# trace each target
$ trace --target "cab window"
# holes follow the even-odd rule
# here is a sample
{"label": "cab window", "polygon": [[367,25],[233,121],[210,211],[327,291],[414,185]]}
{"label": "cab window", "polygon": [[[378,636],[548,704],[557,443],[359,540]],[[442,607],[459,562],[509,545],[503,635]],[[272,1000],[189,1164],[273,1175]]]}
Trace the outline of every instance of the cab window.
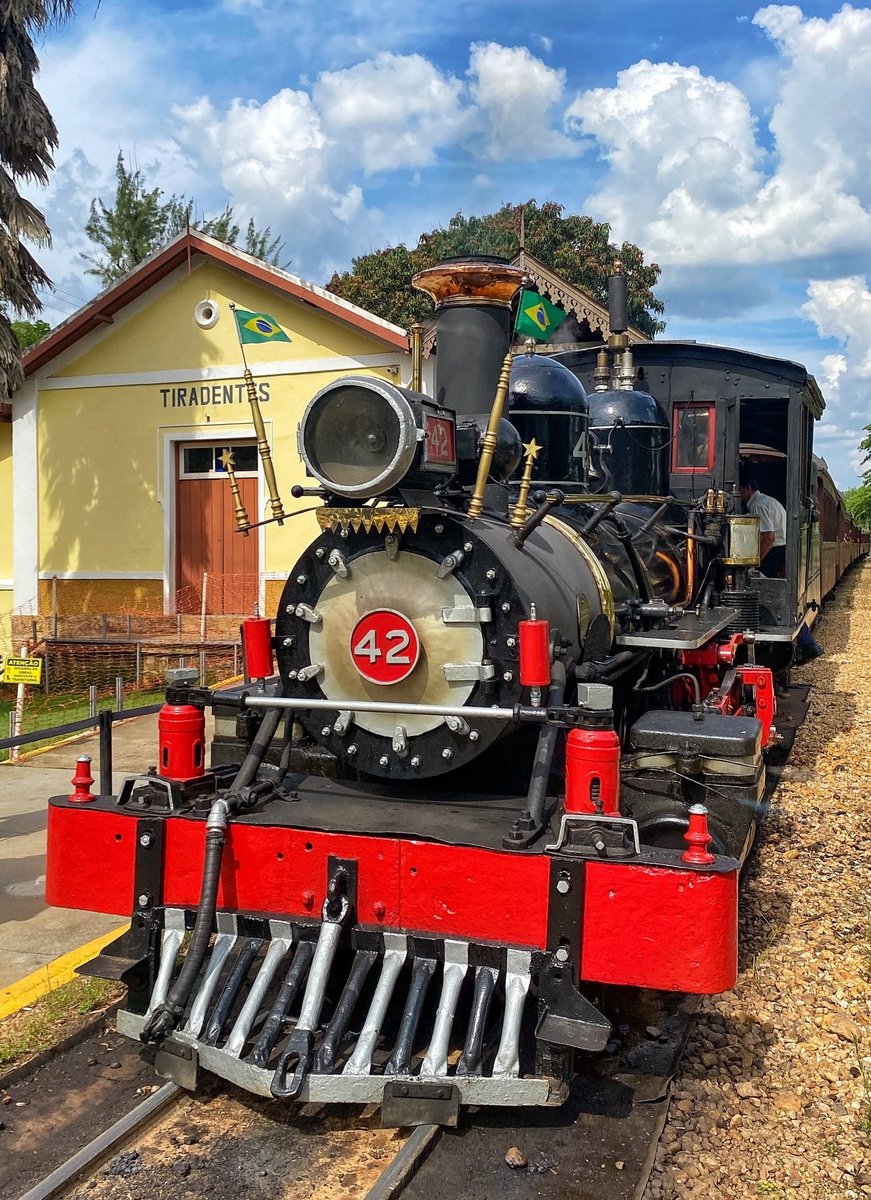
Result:
{"label": "cab window", "polygon": [[714,405],[698,404],[675,404],[673,415],[671,471],[687,473],[709,472],[713,469],[714,457],[715,415]]}

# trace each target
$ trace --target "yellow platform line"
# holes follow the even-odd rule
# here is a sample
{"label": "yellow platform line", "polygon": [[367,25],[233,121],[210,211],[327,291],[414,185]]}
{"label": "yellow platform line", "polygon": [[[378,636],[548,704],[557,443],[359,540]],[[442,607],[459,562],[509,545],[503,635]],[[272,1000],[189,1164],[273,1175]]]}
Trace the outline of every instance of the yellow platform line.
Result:
{"label": "yellow platform line", "polygon": [[96,956],[104,947],[128,929],[129,925],[125,924],[55,959],[18,981],[0,989],[0,1020],[17,1012],[73,979],[77,968]]}

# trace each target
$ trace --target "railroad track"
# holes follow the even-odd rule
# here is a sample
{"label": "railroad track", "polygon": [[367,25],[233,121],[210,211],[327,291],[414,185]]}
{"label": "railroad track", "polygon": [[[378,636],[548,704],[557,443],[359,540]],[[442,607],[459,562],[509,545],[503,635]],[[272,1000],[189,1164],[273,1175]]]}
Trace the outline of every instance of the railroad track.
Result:
{"label": "railroad track", "polygon": [[[65,1104],[65,1091],[78,1089],[79,1108],[92,1112],[81,1090],[86,1050],[53,1083],[44,1077],[30,1117],[36,1131],[28,1148],[34,1156],[24,1178],[4,1180],[0,1167],[0,1200],[45,1200],[82,1191],[90,1200],[128,1200],[130,1195],[172,1197],[207,1192],[217,1200],[236,1200],[245,1174],[263,1177],[264,1194],[303,1200],[390,1200],[402,1193],[404,1200],[418,1200],[447,1193],[461,1200],[507,1200],[528,1194],[533,1172],[536,1197],[574,1196],[632,1200],[643,1193],[667,1111],[669,1087],[692,1023],[694,1007],[677,997],[649,996],[642,1011],[635,995],[610,997],[619,1043],[610,1059],[592,1061],[580,1075],[565,1107],[547,1111],[481,1110],[463,1115],[459,1130],[445,1132],[432,1125],[401,1134],[379,1129],[376,1114],[348,1116],[346,1110],[313,1106],[282,1108],[210,1081],[195,1096],[167,1083],[96,1135],[82,1122],[67,1140],[71,1151],[58,1163],[58,1150],[42,1132]],[[805,689],[792,689],[792,704],[782,704],[779,725],[788,738],[769,773],[772,791],[804,713]],[[149,1081],[149,1069],[139,1063],[134,1045],[110,1040],[108,1052],[130,1063],[127,1096]],[[504,1156],[512,1145],[520,1148],[527,1167],[511,1171]],[[104,1085],[102,1108],[114,1116],[126,1100],[106,1098]],[[2,1148],[21,1149],[5,1140]]]}
{"label": "railroad track", "polygon": [[[692,1008],[673,996],[639,1013],[632,1033],[624,1033],[625,1052],[611,1056],[609,1069],[580,1075],[565,1107],[545,1112],[510,1110],[465,1112],[458,1131],[445,1131],[431,1125],[403,1131],[381,1130],[375,1106],[361,1112],[325,1106],[280,1107],[207,1078],[195,1094],[166,1083],[96,1135],[57,1162],[49,1142],[23,1181],[27,1187],[0,1188],[1,1200],[49,1200],[60,1195],[100,1200],[129,1200],[130,1195],[169,1198],[208,1193],[217,1200],[238,1196],[244,1182],[263,1185],[265,1194],[303,1200],[388,1200],[437,1196],[442,1192],[478,1200],[524,1194],[532,1184],[538,1197],[563,1195],[568,1180],[577,1196],[605,1195],[620,1200],[641,1195],[667,1108],[668,1085],[692,1021]],[[516,1171],[505,1164],[506,1150],[519,1146],[528,1164]],[[68,1097],[55,1091],[55,1113],[62,1112]],[[100,1115],[110,1119],[118,1110],[104,1104]],[[79,1109],[88,1109],[88,1092],[78,1095]],[[44,1128],[41,1114],[33,1114],[37,1128]],[[122,1052],[109,1042],[111,1055]],[[134,1049],[128,1053],[141,1069]]]}
{"label": "railroad track", "polygon": [[[53,1200],[95,1173],[111,1156],[128,1148],[136,1137],[152,1127],[174,1103],[178,1102],[186,1093],[175,1083],[166,1083],[84,1146],[20,1196],[18,1200]],[[394,1200],[414,1173],[420,1161],[441,1134],[440,1126],[423,1125],[414,1129],[362,1196],[362,1200]]]}

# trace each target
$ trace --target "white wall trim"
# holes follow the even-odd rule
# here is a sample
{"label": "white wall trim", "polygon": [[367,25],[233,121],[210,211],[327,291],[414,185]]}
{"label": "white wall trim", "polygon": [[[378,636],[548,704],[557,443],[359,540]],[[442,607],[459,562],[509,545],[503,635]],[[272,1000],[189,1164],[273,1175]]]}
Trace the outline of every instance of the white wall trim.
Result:
{"label": "white wall trim", "polygon": [[13,579],[0,579],[0,591],[8,591],[13,589],[14,582]]}
{"label": "white wall trim", "polygon": [[[255,436],[249,420],[203,426],[159,426],[157,431],[158,439],[158,501],[163,506],[164,546],[164,613],[171,614],[175,612],[176,579],[176,545],[175,526],[176,504],[176,478],[175,461],[177,444],[196,440],[221,441],[224,437],[235,440],[243,438],[251,441]],[[258,456],[257,514],[248,514],[256,521],[261,521],[265,500],[265,492],[261,461]],[[257,530],[258,546],[258,571],[265,561],[265,527],[261,525]],[[265,605],[265,581],[261,571],[258,592],[258,603],[261,613]],[[264,420],[267,436],[272,442],[272,421]]]}
{"label": "white wall trim", "polygon": [[15,396],[13,407],[13,605],[21,614],[35,614],[38,610],[38,566],[39,556],[37,387],[35,380],[27,380]]}
{"label": "white wall trim", "polygon": [[[241,380],[242,373],[240,362],[227,365],[172,370],[45,378],[40,380],[40,388],[44,390],[58,390],[145,385],[167,385],[213,381],[228,381]],[[355,356],[334,356],[291,361],[257,363],[257,378],[262,380],[266,376],[287,376],[393,366],[400,368],[409,357],[398,352]]]}
{"label": "white wall trim", "polygon": [[158,580],[163,579],[163,573],[158,571],[117,571],[99,572],[77,571],[48,571],[44,570],[39,572],[39,579],[44,581],[56,578],[60,580],[126,580],[134,581],[141,580]]}

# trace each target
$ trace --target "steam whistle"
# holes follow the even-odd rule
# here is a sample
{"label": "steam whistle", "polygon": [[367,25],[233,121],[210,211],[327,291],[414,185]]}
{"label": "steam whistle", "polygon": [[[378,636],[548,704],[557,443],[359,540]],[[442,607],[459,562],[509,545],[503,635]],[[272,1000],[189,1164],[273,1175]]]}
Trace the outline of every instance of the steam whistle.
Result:
{"label": "steam whistle", "polygon": [[483,437],[477,477],[468,510],[468,517],[473,520],[478,518],[482,514],[486,486],[492,465],[493,456],[498,442],[498,432],[507,400],[513,353],[509,350],[502,365],[486,432]]}
{"label": "steam whistle", "polygon": [[[623,263],[619,260],[615,264],[615,273],[608,278],[609,316],[609,335],[606,348],[613,354],[613,366],[610,373],[612,389],[631,390],[634,386],[634,363],[628,333],[628,283]],[[606,379],[607,357],[600,352],[594,374],[597,381],[597,390],[601,390],[598,385]]]}
{"label": "steam whistle", "polygon": [[246,509],[242,500],[239,486],[235,471],[235,463],[232,451],[227,447],[220,456],[220,460],[226,472],[234,502],[234,512],[236,523],[236,531],[248,536],[251,525]]}
{"label": "steam whistle", "polygon": [[528,498],[532,480],[533,466],[542,448],[533,437],[529,443],[524,445],[524,467],[516,503],[511,510],[510,525],[513,529],[521,529],[525,523]]}
{"label": "steam whistle", "polygon": [[252,372],[245,366],[244,376],[252,419],[257,439],[257,446],[263,467],[264,477],[268,491],[271,510],[271,519],[281,525],[287,517],[280,498],[269,443],[267,437]]}

